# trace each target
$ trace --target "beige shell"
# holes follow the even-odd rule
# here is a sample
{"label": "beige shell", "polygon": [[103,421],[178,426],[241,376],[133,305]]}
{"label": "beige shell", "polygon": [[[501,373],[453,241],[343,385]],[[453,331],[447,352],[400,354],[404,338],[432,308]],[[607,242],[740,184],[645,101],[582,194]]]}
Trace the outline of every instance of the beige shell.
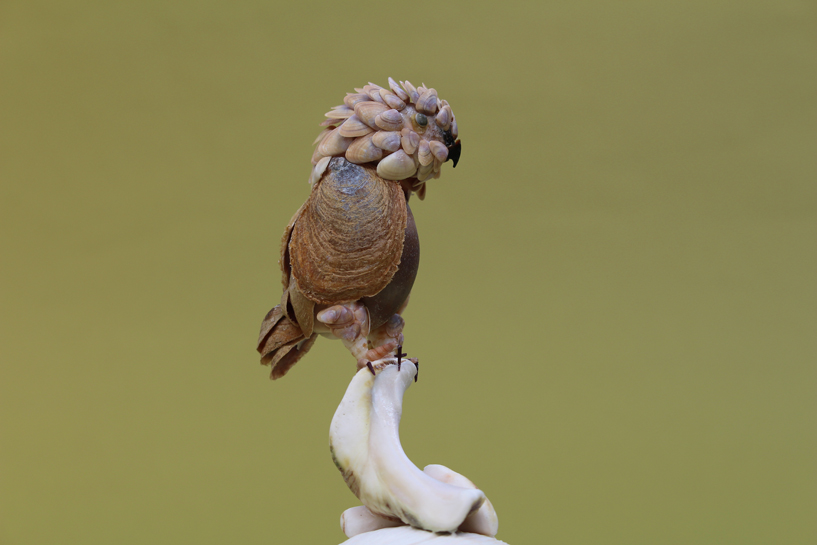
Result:
{"label": "beige shell", "polygon": [[424,139],[421,139],[418,148],[418,158],[420,165],[424,166],[429,165],[433,162],[433,156],[428,141]]}
{"label": "beige shell", "polygon": [[394,131],[401,130],[403,127],[403,116],[395,109],[390,109],[381,113],[375,117],[375,123],[381,130]]}
{"label": "beige shell", "polygon": [[420,166],[417,172],[417,176],[418,181],[423,182],[427,180],[432,176],[433,172],[433,163],[428,163],[430,164]]}
{"label": "beige shell", "polygon": [[409,97],[412,103],[416,103],[419,97],[419,94],[417,90],[409,81],[404,81],[406,82],[401,82],[401,84],[405,90]]}
{"label": "beige shell", "polygon": [[444,144],[438,141],[434,140],[428,143],[432,154],[441,163],[446,161],[448,154],[448,150]]}
{"label": "beige shell", "polygon": [[332,157],[322,157],[316,164],[313,168],[309,181],[310,186],[314,185],[321,177],[325,171],[331,158]]}
{"label": "beige shell", "polygon": [[334,129],[324,138],[318,146],[319,153],[323,156],[334,156],[345,153],[346,150],[354,140],[354,138],[345,137],[341,135],[339,129]]}
{"label": "beige shell", "polygon": [[427,115],[432,115],[436,113],[437,109],[437,97],[436,90],[432,89],[428,89],[423,93],[420,96],[416,104],[416,109],[420,112]]}
{"label": "beige shell", "polygon": [[313,166],[326,157],[344,157],[357,164],[378,163],[380,176],[391,181],[418,177],[422,181],[439,177],[441,164],[450,159],[455,165],[460,155],[457,121],[448,102],[439,98],[436,90],[424,84],[416,87],[408,81],[397,83],[393,78],[388,78],[388,87],[382,87],[371,82],[346,95],[341,106],[336,106],[325,115],[329,118],[322,125],[328,127],[316,140],[316,149],[312,157]]}
{"label": "beige shell", "polygon": [[375,118],[380,114],[390,109],[383,103],[369,101],[371,102],[362,102],[355,105],[354,113],[356,114],[359,119],[374,129],[378,129],[378,127],[375,123]]}
{"label": "beige shell", "polygon": [[354,111],[350,108],[344,105],[345,106],[337,106],[325,114],[326,118],[341,119],[345,119],[353,115]]}
{"label": "beige shell", "polygon": [[317,164],[324,156],[320,154],[319,150],[316,146],[316,148],[313,153],[311,160],[312,166],[317,165]]}
{"label": "beige shell", "polygon": [[450,127],[450,125],[452,114],[450,107],[444,106],[439,112],[436,117],[436,122],[438,126],[444,130],[448,130]]}
{"label": "beige shell", "polygon": [[370,97],[366,94],[360,93],[348,93],[344,100],[344,104],[349,108],[353,109],[355,105],[359,102],[369,101]]}
{"label": "beige shell", "polygon": [[347,119],[343,123],[339,128],[339,134],[345,137],[355,137],[364,136],[374,131],[371,127],[361,121],[356,115],[353,115]]}
{"label": "beige shell", "polygon": [[402,149],[381,160],[377,166],[377,174],[383,178],[389,180],[401,180],[412,176],[416,171],[416,166],[412,158],[407,155]]}
{"label": "beige shell", "polygon": [[416,152],[419,145],[420,140],[419,135],[415,132],[409,129],[403,129],[401,132],[401,144],[404,150],[408,155],[412,156]]}
{"label": "beige shell", "polygon": [[396,94],[399,98],[405,102],[409,100],[409,96],[398,84],[393,78],[389,77],[388,80],[389,86],[392,92]]}
{"label": "beige shell", "polygon": [[314,186],[309,198],[300,212],[289,237],[288,250],[282,257],[282,267],[288,261],[292,264],[283,271],[285,276],[290,270],[300,292],[311,301],[324,304],[352,301],[377,294],[388,284],[398,268],[402,252],[407,220],[407,208],[400,184],[388,182],[376,175],[374,167],[356,165],[335,157],[329,164],[326,175]]}
{"label": "beige shell", "polygon": [[359,164],[380,160],[383,156],[383,148],[377,146],[373,141],[373,136],[379,133],[373,133],[357,139],[350,145],[345,154],[346,159],[352,163]]}
{"label": "beige shell", "polygon": [[404,109],[406,105],[404,101],[394,94],[384,89],[380,90],[380,96],[382,97],[384,102],[391,108],[395,109],[399,111]]}
{"label": "beige shell", "polygon": [[377,131],[372,137],[373,144],[386,151],[394,152],[400,149],[401,145],[401,137],[399,132],[393,131]]}
{"label": "beige shell", "polygon": [[364,93],[368,95],[372,101],[381,102],[379,103],[384,103],[384,102],[379,92],[382,88],[376,85],[370,83],[370,84],[363,87]]}

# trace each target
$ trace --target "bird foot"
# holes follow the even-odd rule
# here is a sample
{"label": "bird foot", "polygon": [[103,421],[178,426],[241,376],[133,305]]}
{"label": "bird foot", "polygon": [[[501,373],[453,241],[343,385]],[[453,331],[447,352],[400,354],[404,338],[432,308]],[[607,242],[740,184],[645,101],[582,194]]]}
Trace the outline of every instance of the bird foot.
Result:
{"label": "bird foot", "polygon": [[[402,345],[404,338],[402,331],[405,323],[402,317],[398,314],[393,315],[387,322],[375,329],[370,331],[370,322],[368,310],[360,301],[329,307],[317,313],[316,318],[319,323],[324,325],[332,336],[339,338],[356,359],[358,369],[366,367],[368,362],[384,362],[384,366],[393,362],[399,366],[401,358],[405,356],[402,352]],[[321,331],[322,327],[316,327],[316,331]],[[396,350],[397,355],[392,357]]]}
{"label": "bird foot", "polygon": [[416,368],[416,372],[414,377],[414,381],[417,382],[419,374],[419,358],[405,358],[406,354],[401,352],[402,347],[398,347],[395,355],[387,358],[383,358],[375,361],[366,361],[364,362],[358,361],[357,370],[367,367],[372,374],[372,375],[376,375],[376,371],[382,370],[389,365],[396,365],[398,369],[398,373],[401,369],[401,364],[406,361],[408,361],[414,364]]}
{"label": "bird foot", "polygon": [[370,348],[365,357],[370,361],[383,358],[392,353],[402,345],[404,341],[404,337],[402,333],[405,323],[404,319],[398,314],[394,314],[387,322],[375,329],[368,335],[369,346]]}
{"label": "bird foot", "polygon": [[318,321],[325,325],[333,336],[338,337],[357,360],[359,366],[367,361],[379,359],[374,353],[372,358],[366,358],[369,351],[367,337],[370,331],[370,323],[368,311],[362,303],[356,302],[333,306],[318,312],[316,317]]}

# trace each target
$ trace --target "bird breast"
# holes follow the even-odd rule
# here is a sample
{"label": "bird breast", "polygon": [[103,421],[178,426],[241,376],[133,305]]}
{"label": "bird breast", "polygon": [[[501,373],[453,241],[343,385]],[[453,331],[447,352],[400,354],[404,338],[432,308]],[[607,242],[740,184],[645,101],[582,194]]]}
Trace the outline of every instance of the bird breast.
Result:
{"label": "bird breast", "polygon": [[[393,307],[392,314],[403,303],[411,290],[419,261],[419,245],[415,228],[400,183],[381,179],[374,166],[353,164],[342,158],[332,158],[322,176],[314,186],[308,200],[293,220],[289,241],[282,263],[285,275],[290,274],[305,297],[319,304],[334,304],[382,295],[371,302],[386,312]],[[405,257],[404,246],[409,252]],[[394,278],[395,286],[389,286]]]}

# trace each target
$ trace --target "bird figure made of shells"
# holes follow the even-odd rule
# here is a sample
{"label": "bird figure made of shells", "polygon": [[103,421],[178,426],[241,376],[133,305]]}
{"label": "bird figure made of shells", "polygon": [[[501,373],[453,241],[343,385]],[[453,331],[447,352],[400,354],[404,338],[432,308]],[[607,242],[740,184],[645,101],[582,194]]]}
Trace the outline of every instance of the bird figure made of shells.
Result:
{"label": "bird figure made of shells", "polygon": [[322,124],[325,128],[316,140],[310,178],[311,194],[289,222],[281,243],[282,299],[263,319],[258,344],[262,364],[272,366],[271,379],[281,378],[311,347],[318,335],[340,339],[357,361],[358,368],[383,359],[402,357],[404,319],[400,315],[406,307],[419,265],[419,238],[408,200],[413,192],[424,199],[427,179],[439,178],[442,164],[450,159],[456,167],[461,150],[456,119],[447,101],[439,99],[435,89],[389,79],[389,89],[371,83],[346,95],[343,105],[333,107]]}

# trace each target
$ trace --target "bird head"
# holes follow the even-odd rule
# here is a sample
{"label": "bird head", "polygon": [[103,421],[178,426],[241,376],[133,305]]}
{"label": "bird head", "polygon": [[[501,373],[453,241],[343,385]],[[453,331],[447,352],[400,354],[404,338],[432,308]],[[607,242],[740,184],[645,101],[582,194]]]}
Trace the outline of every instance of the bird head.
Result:
{"label": "bird head", "polygon": [[316,148],[312,158],[313,170],[311,182],[319,179],[331,157],[344,157],[350,162],[358,164],[375,164],[380,177],[389,180],[401,181],[405,189],[416,192],[420,199],[424,198],[427,180],[439,177],[442,164],[450,159],[456,168],[461,152],[457,123],[448,101],[439,99],[435,89],[423,86],[415,87],[408,81],[398,83],[389,77],[389,89],[371,83],[346,95],[343,105],[335,106],[325,115],[328,119],[321,124],[325,128],[315,141]]}

